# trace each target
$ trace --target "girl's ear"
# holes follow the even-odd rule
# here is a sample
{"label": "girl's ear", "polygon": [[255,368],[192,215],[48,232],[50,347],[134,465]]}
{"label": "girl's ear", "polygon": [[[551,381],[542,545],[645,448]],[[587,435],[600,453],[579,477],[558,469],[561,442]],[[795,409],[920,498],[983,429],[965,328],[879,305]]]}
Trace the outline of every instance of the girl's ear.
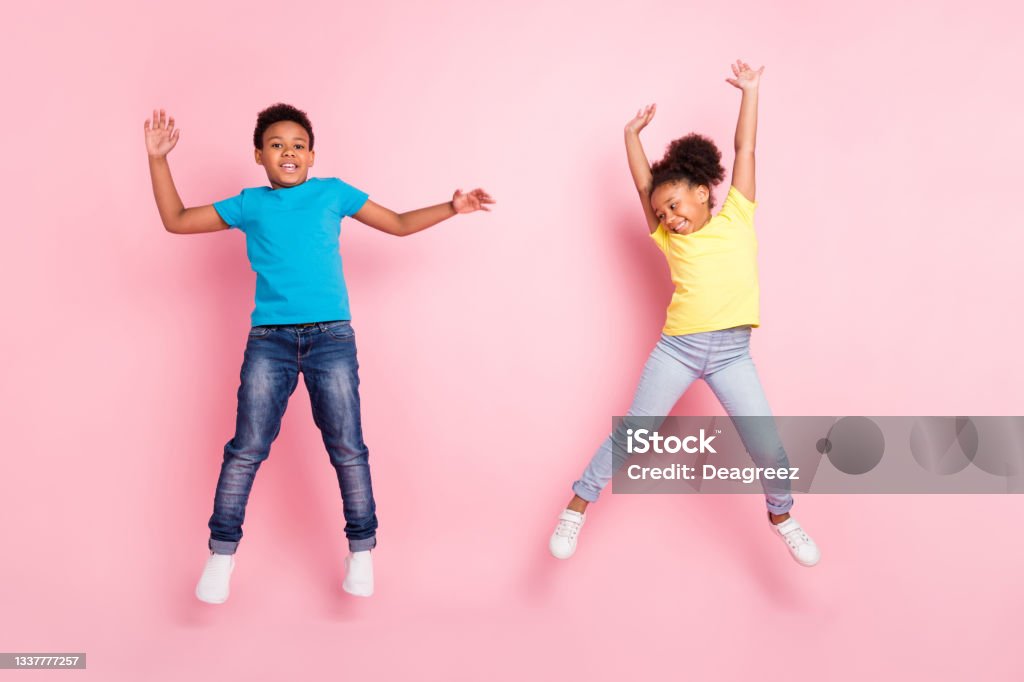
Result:
{"label": "girl's ear", "polygon": [[701,204],[702,203],[708,203],[710,195],[710,191],[708,187],[704,185],[700,185],[697,189],[697,196]]}

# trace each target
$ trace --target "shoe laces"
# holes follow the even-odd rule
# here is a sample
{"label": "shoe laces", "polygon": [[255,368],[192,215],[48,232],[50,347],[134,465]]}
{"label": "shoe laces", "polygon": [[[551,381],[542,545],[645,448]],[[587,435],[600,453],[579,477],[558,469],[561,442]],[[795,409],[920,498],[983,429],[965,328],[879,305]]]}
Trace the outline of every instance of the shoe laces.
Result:
{"label": "shoe laces", "polygon": [[564,518],[561,518],[556,527],[555,534],[561,537],[565,537],[570,539],[574,539],[582,524],[580,522]]}

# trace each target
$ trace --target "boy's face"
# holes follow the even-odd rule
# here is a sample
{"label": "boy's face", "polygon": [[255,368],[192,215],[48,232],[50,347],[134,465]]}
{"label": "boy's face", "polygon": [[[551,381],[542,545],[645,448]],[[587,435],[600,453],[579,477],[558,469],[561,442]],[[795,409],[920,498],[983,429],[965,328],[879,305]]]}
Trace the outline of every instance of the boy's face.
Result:
{"label": "boy's face", "polygon": [[292,121],[280,121],[267,128],[263,135],[263,148],[255,150],[255,159],[257,164],[264,166],[272,188],[277,189],[296,186],[306,181],[309,169],[314,164],[314,152],[309,149],[308,135],[302,126]]}

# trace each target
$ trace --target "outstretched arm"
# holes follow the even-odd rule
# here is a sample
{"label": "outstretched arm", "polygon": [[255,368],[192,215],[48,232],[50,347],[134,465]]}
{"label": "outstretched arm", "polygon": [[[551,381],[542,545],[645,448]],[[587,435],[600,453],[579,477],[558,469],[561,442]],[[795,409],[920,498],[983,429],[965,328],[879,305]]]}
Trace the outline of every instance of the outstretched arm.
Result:
{"label": "outstretched arm", "polygon": [[459,213],[468,213],[479,210],[490,211],[486,205],[496,203],[483,189],[475,189],[465,194],[460,190],[455,190],[452,201],[399,214],[368,199],[364,205],[353,217],[366,225],[395,236],[406,236],[428,228]]}
{"label": "outstretched arm", "polygon": [[174,148],[179,138],[180,130],[174,128],[174,117],[167,117],[164,110],[154,110],[152,119],[145,120],[144,127],[153,191],[160,217],[167,231],[179,234],[191,234],[223,230],[229,227],[223,220],[212,205],[203,206],[185,209],[174,184],[166,156]]}
{"label": "outstretched arm", "polygon": [[742,91],[742,96],[735,137],[735,161],[733,171],[732,185],[750,201],[755,201],[755,154],[759,79],[764,70],[763,66],[756,70],[739,60],[731,67],[735,78],[725,80]]}
{"label": "outstretched arm", "polygon": [[650,196],[652,180],[651,168],[640,141],[639,135],[642,130],[653,118],[656,112],[656,104],[650,104],[637,112],[636,116],[626,124],[624,132],[628,164],[640,199],[649,228],[652,233],[657,229],[659,222],[654,214],[650,204]]}

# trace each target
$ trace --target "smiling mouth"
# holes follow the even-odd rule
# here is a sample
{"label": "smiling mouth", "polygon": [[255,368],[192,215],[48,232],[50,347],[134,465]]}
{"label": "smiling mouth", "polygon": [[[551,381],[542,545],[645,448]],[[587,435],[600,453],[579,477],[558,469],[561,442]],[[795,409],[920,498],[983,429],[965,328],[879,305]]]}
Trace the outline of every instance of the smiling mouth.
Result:
{"label": "smiling mouth", "polygon": [[281,164],[281,168],[286,172],[295,172],[297,169],[297,165],[292,163],[284,163],[286,164]]}

